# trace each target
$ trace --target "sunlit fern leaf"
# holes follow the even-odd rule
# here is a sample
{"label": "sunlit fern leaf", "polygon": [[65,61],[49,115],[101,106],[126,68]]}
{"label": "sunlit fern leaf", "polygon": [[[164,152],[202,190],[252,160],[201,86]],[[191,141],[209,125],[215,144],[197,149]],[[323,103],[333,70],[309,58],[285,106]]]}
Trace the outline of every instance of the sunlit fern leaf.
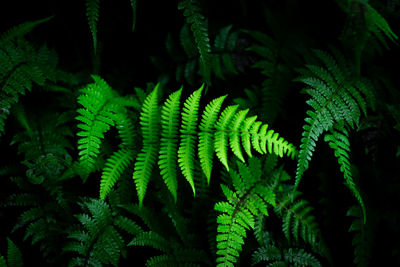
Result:
{"label": "sunlit fern leaf", "polygon": [[324,140],[329,143],[330,148],[334,150],[335,157],[337,157],[338,163],[340,167],[340,171],[342,172],[347,185],[359,203],[363,213],[364,223],[366,222],[366,212],[364,203],[361,195],[353,179],[353,175],[352,173],[349,153],[350,153],[349,133],[347,129],[342,125],[335,125],[335,127],[331,130],[329,134],[325,135]]}
{"label": "sunlit fern leaf", "polygon": [[[241,152],[240,144],[246,153],[251,155],[251,149],[253,148],[263,154],[268,153],[276,154],[281,157],[285,155],[293,159],[297,154],[296,148],[281,137],[271,129],[267,130],[269,126],[256,121],[256,117],[246,118],[247,111],[236,111],[239,105],[229,106],[220,114],[219,113],[222,103],[226,96],[218,98],[210,102],[206,107],[202,115],[200,125],[198,125],[198,113],[200,106],[200,100],[202,87],[193,93],[185,102],[183,106],[182,117],[181,122],[177,119],[169,120],[165,109],[164,115],[154,113],[154,120],[160,117],[163,125],[163,129],[172,129],[180,125],[180,143],[178,151],[178,164],[182,173],[192,188],[195,193],[195,186],[193,173],[195,164],[196,148],[197,137],[199,140],[197,153],[200,160],[200,165],[204,173],[209,184],[211,174],[213,153],[216,152],[219,159],[227,169],[228,165],[228,149],[232,150],[234,154],[238,156],[240,160],[244,160],[243,154],[240,158]],[[169,142],[176,142],[178,137],[170,137],[168,131],[162,130],[160,138],[155,131],[149,131],[143,132],[143,139],[144,147],[148,153],[148,158],[145,153],[139,154],[138,161],[151,160],[153,163],[153,155],[158,148],[159,139],[161,138],[161,144],[166,144]],[[175,162],[175,156],[172,149],[169,154],[163,153],[163,159],[170,163]],[[143,199],[145,192],[145,187],[138,184],[143,182],[138,180],[136,183],[138,191],[139,199]],[[178,98],[174,101],[176,110],[179,107]],[[152,143],[147,140],[146,134],[151,134]],[[148,168],[147,178],[150,174],[151,168]],[[143,184],[147,186],[149,177]],[[143,176],[135,176],[139,179],[144,179]],[[176,114],[173,112],[167,114],[169,115]],[[147,106],[146,110],[150,110]],[[141,162],[141,166],[145,166]]]}
{"label": "sunlit fern leaf", "polygon": [[102,78],[92,75],[94,83],[88,85],[80,91],[82,93],[78,98],[78,103],[84,108],[79,108],[77,111],[80,115],[75,118],[80,122],[77,127],[81,129],[77,134],[80,138],[78,141],[78,145],[80,160],[80,162],[86,177],[94,168],[96,158],[100,152],[101,142],[104,137],[104,133],[109,130],[111,126],[114,126],[120,114],[124,114],[124,109],[118,104],[113,101],[119,96]]}
{"label": "sunlit fern leaf", "polygon": [[94,52],[96,55],[97,49],[97,42],[98,44],[97,37],[97,30],[98,32],[97,25],[99,17],[99,10],[100,0],[86,0],[86,16],[88,20],[89,28],[91,32],[92,35]]}
{"label": "sunlit fern leaf", "polygon": [[222,213],[217,218],[218,227],[217,232],[217,266],[234,266],[240,254],[246,235],[246,230],[254,229],[255,225],[255,217],[259,214],[268,215],[268,205],[275,206],[275,196],[262,181],[261,176],[253,174],[262,172],[258,170],[252,172],[252,169],[261,168],[261,164],[257,164],[257,159],[252,158],[249,162],[249,167],[238,161],[239,173],[230,168],[230,174],[233,180],[234,190],[223,184],[221,184],[222,191],[227,199],[226,201],[216,203],[214,209]]}
{"label": "sunlit fern leaf", "polygon": [[311,97],[306,103],[312,108],[306,112],[307,116],[305,119],[306,124],[303,126],[303,130],[298,160],[295,183],[296,189],[304,173],[307,170],[318,140],[321,135],[332,127],[336,123],[343,123],[352,128],[358,125],[361,114],[361,110],[365,114],[368,106],[373,107],[373,89],[366,80],[355,76],[342,56],[337,60],[327,53],[319,50],[315,50],[315,55],[322,64],[320,65],[306,65],[306,68],[299,70],[301,76],[295,80],[302,82],[308,86],[303,90]]}
{"label": "sunlit fern leaf", "polygon": [[184,14],[186,21],[193,33],[194,38],[200,55],[202,69],[202,73],[205,80],[208,84],[210,82],[211,60],[210,51],[211,53],[210,42],[208,35],[208,23],[205,17],[201,14],[201,10],[196,0],[184,0],[179,2],[178,9],[183,9]]}
{"label": "sunlit fern leaf", "polygon": [[229,135],[227,130],[230,125],[232,119],[239,105],[229,106],[224,109],[216,124],[215,140],[214,147],[217,156],[220,160],[223,165],[229,170],[228,161],[228,145],[229,147],[228,139]]}
{"label": "sunlit fern leaf", "polygon": [[15,245],[11,239],[7,238],[8,243],[7,256],[7,266],[10,267],[22,267],[23,265],[22,254],[19,248]]}
{"label": "sunlit fern leaf", "polygon": [[100,187],[100,199],[104,200],[114,185],[128,166],[130,165],[134,158],[135,153],[129,149],[122,149],[115,152],[107,161],[103,170],[101,178]]}
{"label": "sunlit fern leaf", "polygon": [[232,126],[232,130],[231,134],[229,138],[231,148],[233,153],[243,162],[245,162],[242,152],[241,148],[240,139],[240,129],[241,129],[244,122],[246,116],[249,110],[248,109],[237,112],[233,120]]}
{"label": "sunlit fern leaf", "polygon": [[195,151],[195,144],[197,131],[197,125],[199,104],[201,93],[204,87],[204,85],[197,90],[185,101],[183,109],[182,118],[182,125],[180,130],[181,136],[180,134],[181,140],[178,152],[178,162],[183,174],[191,186],[194,194],[195,194],[195,188],[193,180],[193,174]]}
{"label": "sunlit fern leaf", "polygon": [[158,140],[159,130],[159,118],[158,95],[158,84],[153,91],[153,92],[148,95],[143,104],[140,120],[143,138],[143,146],[140,153],[138,155],[135,164],[133,176],[138,194],[139,202],[140,206],[142,206],[145,194],[153,166],[156,162],[157,154],[159,150]]}
{"label": "sunlit fern leaf", "polygon": [[207,180],[207,184],[209,184],[210,180],[213,162],[214,146],[214,136],[211,130],[214,130],[216,121],[218,118],[219,112],[223,102],[227,96],[223,96],[213,100],[206,106],[203,112],[201,122],[199,126],[200,133],[199,134],[199,143],[198,152],[201,166],[203,171],[206,176]]}
{"label": "sunlit fern leaf", "polygon": [[161,115],[161,126],[162,130],[161,135],[161,142],[160,146],[159,159],[158,163],[160,168],[160,172],[169,190],[174,198],[175,202],[177,201],[177,167],[176,169],[178,140],[177,139],[178,135],[179,117],[180,99],[182,88],[169,96],[168,100],[166,100],[162,108]]}
{"label": "sunlit fern leaf", "polygon": [[371,258],[372,252],[373,241],[373,237],[371,233],[368,228],[368,224],[363,223],[363,212],[360,206],[351,206],[346,215],[350,217],[354,217],[350,227],[348,231],[350,232],[354,232],[354,236],[352,242],[353,247],[354,245],[354,262],[357,267],[365,267],[370,265]]}

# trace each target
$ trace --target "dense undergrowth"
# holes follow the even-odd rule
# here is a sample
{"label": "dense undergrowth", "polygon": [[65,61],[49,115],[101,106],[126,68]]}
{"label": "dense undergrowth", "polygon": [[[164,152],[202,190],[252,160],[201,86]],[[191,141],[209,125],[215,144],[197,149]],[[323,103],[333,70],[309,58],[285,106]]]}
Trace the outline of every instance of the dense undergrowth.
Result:
{"label": "dense undergrowth", "polygon": [[1,4],[0,67],[0,147],[2,155],[0,197],[1,211],[0,266],[126,266],[395,266],[400,264],[399,227],[400,96],[398,75],[400,2],[396,0],[264,1],[223,1],[183,0],[178,2],[133,0],[129,1],[88,0],[84,1],[42,1]]}

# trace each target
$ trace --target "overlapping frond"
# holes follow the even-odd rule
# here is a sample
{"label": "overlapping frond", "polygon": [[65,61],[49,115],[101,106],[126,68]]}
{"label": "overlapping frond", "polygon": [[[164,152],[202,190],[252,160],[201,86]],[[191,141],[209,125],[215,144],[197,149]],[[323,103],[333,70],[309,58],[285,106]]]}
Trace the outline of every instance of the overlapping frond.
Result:
{"label": "overlapping frond", "polygon": [[306,65],[306,68],[300,70],[301,76],[296,80],[304,83],[307,87],[303,90],[311,97],[306,103],[312,108],[307,111],[306,123],[303,127],[303,130],[298,160],[295,185],[297,187],[305,171],[307,170],[318,140],[321,135],[332,127],[337,123],[343,123],[352,128],[358,125],[361,113],[365,114],[368,106],[374,107],[373,90],[367,80],[352,75],[352,71],[341,54],[335,51],[336,59],[329,54],[316,49],[315,54],[322,63],[321,65]]}
{"label": "overlapping frond", "polygon": [[239,173],[231,169],[230,172],[234,188],[232,189],[225,185],[221,184],[222,191],[228,200],[216,203],[214,209],[222,213],[217,218],[218,227],[217,232],[217,266],[232,266],[236,263],[242,249],[247,230],[254,229],[255,223],[255,218],[260,214],[268,215],[268,206],[275,206],[275,195],[265,184],[261,178],[261,164],[257,159],[253,158],[249,161],[249,167],[238,161],[237,162]]}

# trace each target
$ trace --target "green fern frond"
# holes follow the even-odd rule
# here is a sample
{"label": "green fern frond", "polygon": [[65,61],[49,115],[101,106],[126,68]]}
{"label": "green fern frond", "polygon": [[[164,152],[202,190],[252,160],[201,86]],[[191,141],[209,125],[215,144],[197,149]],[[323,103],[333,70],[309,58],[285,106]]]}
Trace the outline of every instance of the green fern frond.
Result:
{"label": "green fern frond", "polygon": [[199,141],[198,152],[201,166],[203,171],[206,176],[207,180],[207,184],[209,184],[210,180],[213,163],[214,143],[214,135],[212,134],[212,130],[218,118],[218,115],[223,102],[227,96],[226,95],[213,100],[205,107],[203,112],[201,122],[199,126],[200,133],[199,134]]}
{"label": "green fern frond", "polygon": [[33,21],[29,21],[21,24],[12,28],[5,32],[1,34],[0,41],[0,43],[5,43],[10,41],[16,38],[20,38],[24,36],[30,32],[37,26],[50,20],[54,17],[52,16],[46,18]]}
{"label": "green fern frond", "polygon": [[318,140],[321,135],[332,127],[335,123],[343,123],[352,128],[358,125],[361,114],[361,110],[365,114],[368,105],[373,106],[372,98],[373,93],[371,88],[364,79],[361,79],[354,76],[342,57],[336,60],[329,54],[322,51],[316,50],[315,53],[317,57],[323,64],[323,66],[313,65],[306,65],[306,69],[300,69],[302,76],[295,80],[302,82],[308,86],[303,90],[311,97],[306,103],[312,108],[306,112],[307,116],[305,119],[306,124],[303,126],[303,130],[296,173],[295,187],[296,189],[305,171],[307,170]]}
{"label": "green fern frond", "polygon": [[80,162],[86,177],[95,168],[95,161],[100,151],[100,145],[103,138],[104,140],[104,133],[110,129],[110,127],[115,125],[115,122],[121,120],[120,115],[125,113],[124,108],[114,99],[118,99],[118,95],[104,80],[97,76],[93,75],[94,83],[88,85],[80,91],[82,93],[78,98],[78,103],[84,107],[77,110],[80,115],[75,118],[79,121],[78,127],[81,131],[76,134],[81,138],[78,141],[78,145],[80,160]]}
{"label": "green fern frond", "polygon": [[[373,33],[373,34],[378,35],[381,33],[385,35],[387,37],[393,42],[398,39],[398,36],[393,32],[388,23],[377,10],[372,7],[368,2],[364,1],[360,1],[361,4],[366,6],[367,10],[365,16],[368,29]],[[378,37],[378,39],[382,39],[380,38]]]}
{"label": "green fern frond", "polygon": [[296,249],[290,248],[286,251],[285,252],[284,257],[286,261],[295,265],[296,266],[305,266],[318,267],[322,266],[320,262],[310,253],[307,252],[302,249]]}
{"label": "green fern frond", "polygon": [[138,154],[134,169],[133,178],[135,182],[138,194],[139,202],[140,206],[142,206],[145,194],[153,166],[156,163],[157,153],[159,149],[158,141],[159,129],[159,118],[158,95],[158,84],[153,91],[145,100],[142,109],[140,120],[141,127],[143,138],[143,146],[140,153]]}
{"label": "green fern frond", "polygon": [[97,42],[98,44],[97,37],[97,25],[99,17],[99,10],[100,0],[86,0],[86,16],[88,20],[89,28],[91,32],[93,41],[94,54],[96,54],[97,50]]}
{"label": "green fern frond", "polygon": [[209,84],[210,82],[211,63],[211,59],[210,52],[211,52],[210,41],[208,35],[208,23],[205,17],[201,14],[201,10],[196,0],[184,0],[178,3],[178,9],[183,9],[183,13],[186,19],[186,21],[193,33],[194,38],[200,55],[203,76],[205,80]]}
{"label": "green fern frond", "polygon": [[23,265],[22,254],[19,248],[15,245],[11,239],[7,238],[8,243],[7,256],[7,266],[10,267],[22,267]]}
{"label": "green fern frond", "polygon": [[234,191],[225,185],[221,184],[222,191],[227,199],[227,201],[216,203],[214,209],[222,213],[217,218],[218,227],[217,232],[217,266],[232,266],[236,263],[246,236],[246,230],[254,229],[255,225],[255,218],[260,214],[268,215],[268,205],[275,206],[275,196],[273,192],[268,189],[261,179],[261,165],[256,158],[249,159],[249,167],[238,161],[239,173],[231,169],[230,174],[233,181]]}
{"label": "green fern frond", "polygon": [[216,36],[212,48],[212,68],[217,77],[225,80],[224,73],[231,74],[238,74],[232,55],[234,52],[239,35],[239,32],[231,32],[232,25],[228,25],[220,30]]}
{"label": "green fern frond", "polygon": [[136,26],[137,8],[137,0],[130,0],[131,4],[132,12],[132,31],[134,31]]}
{"label": "green fern frond", "polygon": [[84,229],[70,231],[68,238],[72,240],[64,247],[64,251],[69,251],[78,254],[76,257],[71,259],[70,266],[94,266],[109,265],[118,266],[120,257],[126,257],[126,247],[121,235],[114,226],[118,226],[130,233],[141,231],[140,227],[125,217],[118,216],[114,217],[114,213],[108,204],[101,200],[96,199],[92,199],[84,203],[84,207],[89,211],[90,215],[85,213],[76,216]]}
{"label": "green fern frond", "polygon": [[162,128],[160,150],[158,163],[160,168],[160,172],[167,186],[174,198],[175,202],[177,201],[177,171],[176,166],[177,156],[177,143],[179,120],[179,112],[180,98],[182,90],[182,88],[169,96],[168,100],[164,104],[162,108],[161,119],[161,126]]}
{"label": "green fern frond", "polygon": [[334,153],[338,160],[338,163],[340,167],[340,171],[342,172],[347,185],[359,203],[361,208],[363,212],[364,224],[366,221],[366,212],[364,203],[361,195],[353,179],[353,175],[352,173],[349,152],[350,154],[350,144],[348,138],[349,134],[348,130],[341,125],[336,125],[332,130],[331,128],[330,134],[325,135],[324,140],[329,143],[330,148],[334,149]]}
{"label": "green fern frond", "polygon": [[370,230],[365,222],[363,222],[364,212],[359,206],[353,205],[348,211],[346,215],[350,217],[354,217],[350,227],[348,231],[350,232],[354,232],[354,235],[352,243],[354,247],[354,262],[356,266],[361,267],[369,266],[371,258],[372,246],[374,243],[373,237]]}
{"label": "green fern frond", "polygon": [[[311,247],[320,253],[326,254],[325,247],[322,240],[320,230],[315,218],[311,213],[313,209],[305,199],[296,200],[296,196],[300,193],[297,192],[294,197],[290,195],[284,195],[277,197],[276,202],[277,203],[274,211],[282,220],[282,229],[285,236],[290,243],[294,237],[296,243],[300,242],[300,237],[305,242],[311,245]],[[292,202],[291,198],[294,198],[293,202]]]}
{"label": "green fern frond", "polygon": [[184,176],[191,186],[194,196],[195,194],[195,188],[193,179],[194,157],[196,136],[197,132],[196,132],[198,116],[199,100],[200,102],[201,93],[204,87],[204,85],[197,90],[185,101],[183,109],[182,118],[182,125],[180,130],[181,136],[180,134],[181,140],[178,152],[178,162]]}
{"label": "green fern frond", "polygon": [[220,160],[223,165],[229,170],[228,161],[228,145],[229,147],[228,138],[228,127],[239,105],[229,106],[224,109],[219,119],[216,124],[215,140],[214,147],[217,156]]}
{"label": "green fern frond", "polygon": [[134,158],[135,153],[131,150],[127,149],[121,149],[114,153],[107,161],[103,170],[101,178],[100,187],[100,199],[104,200],[111,190],[111,189],[125,170],[130,165]]}
{"label": "green fern frond", "polygon": [[[160,151],[159,164],[163,178],[175,200],[176,197],[175,178],[175,174],[176,156],[176,144],[178,137],[176,133],[176,129],[180,123],[180,142],[177,161],[183,175],[195,193],[194,173],[197,137],[198,139],[198,149],[197,153],[200,160],[200,164],[209,185],[213,161],[213,155],[215,151],[218,158],[228,170],[228,150],[230,149],[241,161],[245,160],[241,149],[242,145],[246,153],[251,157],[251,147],[263,154],[275,154],[281,157],[285,155],[293,159],[297,153],[296,148],[281,137],[272,129],[267,130],[269,125],[256,121],[256,117],[245,118],[249,110],[237,111],[238,105],[227,107],[219,114],[223,102],[226,96],[220,97],[211,101],[204,109],[200,124],[197,123],[202,87],[189,97],[183,105],[182,120],[178,121],[179,105],[178,92],[173,93],[164,104],[161,114],[162,133],[158,138],[158,127],[150,131],[147,127],[143,134],[144,141],[143,150],[136,161],[134,174],[140,202],[144,196],[157,149],[158,139],[160,138],[162,147]],[[151,116],[152,120],[157,121],[160,116],[156,107],[156,95],[154,90],[147,99],[153,98],[154,110]],[[149,114],[142,112],[140,121],[149,120]],[[146,175],[136,173],[137,163],[141,170]],[[149,113],[150,107],[142,108]],[[167,175],[167,170],[174,175]],[[144,106],[148,104],[148,99]],[[145,159],[148,163],[144,164]]]}
{"label": "green fern frond", "polygon": [[33,47],[30,43],[23,39],[22,36],[39,24],[47,20],[46,19],[37,21],[29,22],[16,27],[3,35],[0,41],[0,62],[2,62],[0,69],[0,137],[4,131],[5,121],[10,113],[13,105],[19,101],[20,95],[24,95],[27,91],[31,91],[34,85],[44,86],[47,80],[56,81],[56,73],[55,68],[57,64],[57,58],[56,54],[45,47],[37,48]]}

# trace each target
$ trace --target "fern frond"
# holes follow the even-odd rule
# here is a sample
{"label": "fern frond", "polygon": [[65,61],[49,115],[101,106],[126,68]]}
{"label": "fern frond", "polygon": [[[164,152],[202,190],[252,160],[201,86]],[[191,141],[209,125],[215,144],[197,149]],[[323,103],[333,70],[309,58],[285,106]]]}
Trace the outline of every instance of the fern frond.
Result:
{"label": "fern frond", "polygon": [[350,144],[348,138],[349,134],[348,130],[341,125],[335,125],[337,126],[330,130],[330,134],[325,135],[324,140],[329,143],[330,148],[334,149],[334,153],[337,158],[339,166],[347,185],[352,193],[359,203],[362,210],[365,224],[366,220],[366,212],[364,203],[361,195],[353,179],[353,175],[351,170],[350,155],[349,157],[350,149]]}
{"label": "fern frond", "polygon": [[[183,105],[182,120],[178,120],[180,90],[174,93],[165,101],[161,114],[162,133],[159,138],[156,130],[143,132],[143,150],[136,163],[140,167],[140,171],[144,172],[144,161],[148,160],[147,165],[146,175],[136,174],[136,164],[135,166],[135,176],[139,199],[143,199],[154,159],[154,154],[157,150],[158,137],[161,141],[161,148],[159,156],[159,164],[163,178],[175,200],[176,198],[176,186],[175,171],[174,162],[176,162],[176,144],[178,137],[176,133],[176,129],[180,123],[180,142],[178,152],[178,163],[182,173],[195,193],[194,173],[197,137],[199,139],[197,153],[200,160],[200,164],[209,185],[213,161],[213,153],[216,152],[218,158],[224,166],[228,169],[228,150],[230,149],[241,161],[245,161],[241,149],[242,145],[246,153],[251,157],[251,147],[263,154],[268,153],[275,154],[281,157],[285,155],[293,159],[297,153],[295,146],[289,143],[272,129],[267,130],[269,125],[257,121],[255,117],[245,118],[249,110],[237,111],[238,105],[228,107],[219,115],[222,104],[226,96],[220,97],[211,101],[205,108],[199,126],[197,121],[200,104],[202,86],[189,97]],[[152,120],[157,120],[161,116],[155,112],[152,115]],[[142,112],[141,121],[146,113]],[[143,109],[148,111],[149,107]],[[149,100],[144,104],[148,105]],[[154,140],[149,143],[149,139]],[[152,92],[147,99],[153,94]]]}
{"label": "fern frond", "polygon": [[130,0],[131,4],[132,12],[132,31],[136,30],[135,29],[136,24],[137,4],[137,0]]}
{"label": "fern frond", "polygon": [[204,85],[197,90],[185,101],[183,109],[182,118],[182,125],[180,130],[181,136],[181,141],[179,146],[178,155],[178,162],[183,174],[191,186],[195,196],[195,188],[193,180],[194,156],[195,140],[197,132],[196,133],[198,115],[199,103],[201,95]]}
{"label": "fern frond", "polygon": [[307,252],[302,249],[296,249],[290,248],[286,251],[285,252],[284,257],[286,261],[295,265],[296,266],[305,266],[318,267],[322,266],[320,262],[310,253]]}
{"label": "fern frond", "polygon": [[84,170],[86,176],[94,169],[95,164],[95,160],[100,152],[100,146],[101,142],[104,137],[104,133],[110,129],[110,127],[115,125],[115,121],[118,121],[118,114],[123,114],[124,112],[123,108],[112,100],[118,95],[104,80],[97,76],[93,75],[92,77],[94,82],[81,90],[82,94],[78,98],[78,103],[84,107],[77,110],[80,115],[75,118],[80,122],[77,127],[82,130],[76,134],[81,138],[78,141],[78,146],[81,166]]}
{"label": "fern frond", "polygon": [[137,189],[140,207],[142,205],[145,194],[153,166],[155,164],[158,150],[159,120],[158,95],[158,84],[145,100],[142,109],[140,120],[143,138],[143,146],[141,151],[137,157],[135,164],[133,176]]}
{"label": "fern frond", "polygon": [[215,140],[214,147],[217,156],[220,160],[221,162],[226,168],[229,171],[227,152],[228,152],[228,139],[229,135],[227,130],[238,106],[239,105],[234,105],[236,106],[229,106],[225,108],[216,124]]}
{"label": "fern frond", "polygon": [[1,34],[0,41],[0,43],[5,43],[10,41],[16,38],[19,38],[24,36],[30,32],[37,26],[50,20],[54,17],[52,16],[46,18],[33,21],[29,21],[21,24],[12,28],[5,32]]}
{"label": "fern frond", "polygon": [[97,51],[97,25],[99,17],[99,10],[100,0],[86,0],[86,16],[88,20],[89,28],[91,32],[93,40],[94,55]]}
{"label": "fern frond", "polygon": [[321,253],[325,254],[325,247],[322,241],[320,230],[315,218],[311,213],[313,209],[309,204],[308,201],[302,199],[298,200],[295,199],[299,192],[294,197],[293,203],[291,200],[292,196],[288,195],[284,196],[281,196],[276,199],[277,204],[274,211],[282,220],[282,229],[285,236],[290,243],[293,237],[297,244],[301,238],[305,242],[311,245],[312,248]]}
{"label": "fern frond", "polygon": [[239,173],[231,169],[230,174],[232,178],[234,187],[234,191],[225,185],[221,184],[222,191],[227,199],[227,201],[216,203],[214,209],[221,212],[217,219],[218,226],[217,243],[217,266],[232,266],[236,263],[246,236],[246,230],[254,229],[255,225],[255,217],[261,214],[268,215],[268,205],[275,206],[275,196],[273,192],[268,189],[261,179],[261,165],[256,159],[252,158],[249,162],[249,167],[238,161]]}
{"label": "fern frond", "polygon": [[85,229],[71,231],[67,237],[72,240],[64,247],[64,251],[70,251],[79,255],[71,260],[70,265],[75,266],[94,266],[109,265],[118,266],[121,255],[124,257],[126,256],[126,249],[124,241],[120,233],[116,230],[115,225],[123,229],[129,229],[128,232],[140,231],[140,227],[135,227],[134,221],[128,222],[129,219],[120,217],[114,218],[114,214],[109,205],[102,200],[92,199],[84,203],[84,207],[87,208],[90,214],[80,214],[75,216]]}
{"label": "fern frond", "polygon": [[8,243],[7,256],[7,266],[10,267],[22,267],[23,265],[22,254],[19,248],[15,245],[11,239],[7,238]]}
{"label": "fern frond", "polygon": [[208,35],[208,23],[205,17],[201,14],[201,10],[196,0],[184,0],[178,3],[178,9],[183,9],[184,14],[187,23],[190,27],[193,33],[194,38],[199,52],[202,65],[202,70],[203,76],[206,82],[210,83],[211,60],[210,51],[211,53],[210,41]]}
{"label": "fern frond", "polygon": [[176,167],[177,157],[177,143],[179,120],[179,108],[180,102],[179,102],[182,90],[182,88],[169,96],[168,100],[164,104],[162,108],[161,115],[161,125],[162,129],[161,136],[161,140],[158,164],[160,168],[160,172],[167,186],[171,193],[174,198],[175,202],[177,201],[177,171]]}
{"label": "fern frond", "polygon": [[114,153],[107,161],[103,170],[101,178],[100,187],[100,199],[104,200],[111,190],[112,188],[124,171],[130,165],[134,158],[135,153],[131,150],[127,149],[121,149]]}
{"label": "fern frond", "polygon": [[370,229],[368,229],[368,224],[363,223],[364,211],[358,206],[351,206],[346,215],[350,217],[354,217],[350,227],[348,231],[350,232],[354,232],[354,235],[352,243],[354,247],[354,262],[356,266],[360,267],[369,266],[371,255],[373,240]]}
{"label": "fern frond", "polygon": [[10,113],[13,105],[19,101],[20,95],[24,95],[27,91],[31,91],[34,85],[44,86],[47,80],[56,81],[56,75],[55,68],[57,64],[57,55],[44,46],[38,50],[22,38],[18,38],[30,30],[42,21],[38,21],[20,25],[3,35],[2,40],[0,40],[0,62],[3,62],[0,66],[0,137],[4,131],[5,121]]}
{"label": "fern frond", "polygon": [[226,95],[213,100],[205,107],[199,127],[200,132],[199,135],[199,143],[198,152],[201,166],[204,173],[207,179],[207,184],[211,183],[210,182],[211,173],[213,162],[214,144],[214,140],[212,132],[215,126],[216,121],[222,104],[226,97]]}
{"label": "fern frond", "polygon": [[317,50],[314,52],[318,58],[323,64],[323,66],[314,66],[306,65],[307,69],[301,69],[302,76],[297,79],[307,85],[305,91],[311,98],[306,102],[312,109],[307,111],[306,123],[303,127],[303,131],[298,159],[295,184],[296,189],[305,171],[307,170],[318,140],[321,135],[332,127],[335,123],[343,123],[352,128],[359,123],[361,112],[366,113],[367,103],[371,106],[373,105],[372,98],[367,95],[373,95],[372,88],[366,85],[366,81],[353,76],[349,68],[343,58],[336,60],[330,54]]}

